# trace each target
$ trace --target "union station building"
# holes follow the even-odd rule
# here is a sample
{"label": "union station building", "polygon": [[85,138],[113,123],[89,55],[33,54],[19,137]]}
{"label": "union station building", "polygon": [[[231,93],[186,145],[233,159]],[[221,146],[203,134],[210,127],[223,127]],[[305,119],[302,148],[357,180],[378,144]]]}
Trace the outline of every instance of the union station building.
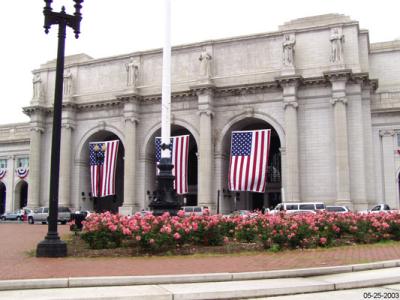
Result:
{"label": "union station building", "polygon": [[[376,203],[385,203],[399,209],[400,133],[400,40],[370,44],[368,31],[359,27],[359,23],[343,15],[331,14],[293,20],[280,26],[278,31],[181,45],[172,48],[172,79],[172,136],[190,134],[188,170],[189,194],[180,196],[186,205],[208,206],[214,212],[228,213],[235,209],[254,209],[274,206],[281,202],[298,202],[321,201],[327,204],[346,205],[355,210],[367,209]],[[75,209],[106,210],[128,214],[148,208],[156,183],[155,137],[160,136],[161,112],[162,48],[97,59],[82,54],[66,57],[65,62],[61,147],[59,205]],[[30,117],[30,122],[0,126],[0,213],[27,206],[31,208],[48,205],[53,102],[55,81],[55,60],[43,64],[33,72],[33,97],[22,110]],[[272,129],[266,192],[262,193],[241,192],[233,193],[228,190],[228,177],[231,131],[250,129]],[[91,196],[90,186],[89,142],[120,139],[116,171],[116,195],[98,199]]]}

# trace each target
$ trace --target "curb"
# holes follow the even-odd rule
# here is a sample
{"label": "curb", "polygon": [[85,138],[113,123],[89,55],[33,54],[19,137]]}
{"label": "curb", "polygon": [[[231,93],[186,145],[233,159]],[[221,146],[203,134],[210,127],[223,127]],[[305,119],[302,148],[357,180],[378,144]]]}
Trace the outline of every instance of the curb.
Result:
{"label": "curb", "polygon": [[[195,274],[170,275],[130,276],[92,277],[80,277],[41,279],[0,280],[0,291],[35,289],[64,288],[97,287],[125,286],[146,285],[160,285],[190,283],[210,283],[236,281],[253,280],[308,277],[328,275],[342,273],[347,273],[370,270],[400,267],[400,260],[385,261],[362,264],[357,264],[340,266],[312,268],[266,271],[237,273],[217,273]],[[376,286],[388,283],[397,283],[398,278],[388,278],[384,281],[376,282]],[[352,281],[347,284],[335,285],[335,289],[343,289],[352,288],[355,286],[348,287]]]}

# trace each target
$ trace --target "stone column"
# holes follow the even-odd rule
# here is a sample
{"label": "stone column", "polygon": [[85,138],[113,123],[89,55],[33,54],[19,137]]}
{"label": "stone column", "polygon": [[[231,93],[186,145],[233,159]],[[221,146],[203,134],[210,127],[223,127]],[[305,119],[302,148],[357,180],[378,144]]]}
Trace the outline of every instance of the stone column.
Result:
{"label": "stone column", "polygon": [[300,77],[292,76],[286,76],[278,79],[283,90],[283,103],[285,123],[286,141],[285,147],[286,151],[285,167],[286,169],[284,173],[286,177],[284,189],[285,202],[300,202],[299,162],[299,151],[298,128],[298,114],[297,110],[298,106],[297,97],[297,91],[300,80]]}
{"label": "stone column", "polygon": [[37,124],[33,124],[31,128],[30,135],[30,139],[29,174],[28,197],[28,207],[33,208],[39,207],[41,205],[40,198],[40,181],[42,177],[41,172],[41,148],[43,128]]}
{"label": "stone column", "polygon": [[349,166],[348,143],[347,120],[347,113],[346,108],[347,100],[344,96],[339,98],[332,98],[331,103],[333,106],[335,138],[335,148],[336,170],[336,203],[343,205],[350,205],[350,189]]}
{"label": "stone column", "polygon": [[352,209],[352,204],[350,198],[350,183],[349,160],[348,137],[347,103],[346,92],[346,86],[350,73],[348,70],[340,70],[338,71],[325,73],[325,76],[330,80],[332,87],[332,97],[330,101],[333,107],[333,122],[335,142],[336,180],[336,204],[349,206]]}
{"label": "stone column", "polygon": [[214,150],[212,126],[213,108],[213,90],[210,85],[208,87],[197,90],[198,100],[199,130],[200,136],[198,148],[199,156],[198,198],[198,205],[203,206],[208,206],[213,212],[216,211],[216,192],[214,189]]}
{"label": "stone column", "polygon": [[379,132],[381,139],[381,144],[382,162],[383,172],[384,202],[392,208],[398,208],[397,199],[396,192],[397,194],[396,178],[396,174],[394,156],[394,142],[395,130],[380,130]]}
{"label": "stone column", "polygon": [[27,207],[35,208],[48,203],[41,203],[41,193],[40,189],[41,185],[41,179],[45,180],[42,175],[41,157],[42,147],[42,135],[44,131],[44,118],[45,112],[43,108],[39,106],[33,106],[24,108],[25,113],[30,116],[31,121],[30,122],[30,143],[29,166],[29,173],[28,196],[28,202]]}
{"label": "stone column", "polygon": [[137,101],[134,95],[126,101],[124,105],[124,130],[125,142],[124,147],[125,151],[124,168],[124,199],[123,206],[119,208],[119,213],[126,215],[131,215],[135,212],[139,211],[141,207],[137,200],[137,181],[136,174],[137,168],[136,133],[138,120],[137,115]]}
{"label": "stone column", "polygon": [[[60,162],[60,166],[59,189],[59,206],[71,207],[71,167],[73,159],[72,158],[72,134],[73,126],[68,122],[62,124],[61,133],[61,139]],[[79,207],[74,207],[75,209],[79,209]],[[74,203],[75,206],[78,203]]]}

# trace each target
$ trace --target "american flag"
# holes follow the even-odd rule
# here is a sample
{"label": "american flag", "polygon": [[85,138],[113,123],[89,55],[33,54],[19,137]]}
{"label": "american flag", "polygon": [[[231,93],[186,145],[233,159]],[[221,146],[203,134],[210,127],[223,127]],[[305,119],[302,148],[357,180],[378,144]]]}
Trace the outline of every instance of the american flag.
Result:
{"label": "american flag", "polygon": [[232,132],[231,143],[231,152],[228,183],[229,190],[234,191],[249,191],[262,193],[265,191],[269,149],[270,141],[270,130],[256,130],[252,131],[236,131]]}
{"label": "american flag", "polygon": [[[174,166],[172,172],[175,177],[174,184],[177,194],[184,194],[188,193],[187,173],[188,167],[188,161],[189,139],[189,135],[179,136],[171,137],[171,144],[172,162]],[[156,160],[157,166],[161,159],[161,138],[157,136],[155,141],[156,151]],[[157,169],[157,175],[159,172],[158,167]]]}
{"label": "american flag", "polygon": [[91,178],[91,188],[93,197],[103,197],[115,194],[115,178],[117,158],[118,148],[119,144],[119,140],[112,140],[114,141],[100,142],[89,143],[90,168]]}

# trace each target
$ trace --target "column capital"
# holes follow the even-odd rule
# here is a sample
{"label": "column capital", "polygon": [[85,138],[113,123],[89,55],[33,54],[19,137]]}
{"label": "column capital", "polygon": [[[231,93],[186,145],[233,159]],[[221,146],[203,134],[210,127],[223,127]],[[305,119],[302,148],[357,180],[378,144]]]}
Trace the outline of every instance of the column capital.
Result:
{"label": "column capital", "polygon": [[285,111],[287,107],[292,107],[296,109],[298,108],[298,102],[296,101],[284,101],[283,103],[283,107]]}
{"label": "column capital", "polygon": [[198,116],[202,116],[200,115],[205,114],[207,116],[212,117],[214,116],[214,112],[208,109],[203,109],[205,110],[199,110],[197,113]]}
{"label": "column capital", "polygon": [[336,98],[332,98],[330,101],[330,103],[334,106],[335,104],[340,102],[346,105],[348,101],[347,102],[347,98],[343,97],[334,97]]}
{"label": "column capital", "polygon": [[73,130],[75,129],[75,126],[73,124],[69,123],[65,123],[61,124],[61,127],[68,130],[70,129]]}
{"label": "column capital", "polygon": [[387,137],[394,136],[396,134],[395,130],[391,129],[382,129],[380,130],[379,131],[379,135],[382,137]]}
{"label": "column capital", "polygon": [[139,123],[139,119],[137,117],[131,116],[129,117],[125,117],[124,120],[125,124],[130,122],[130,123],[134,124],[138,124]]}
{"label": "column capital", "polygon": [[32,126],[30,129],[30,131],[38,132],[40,133],[44,133],[44,131],[45,131],[43,127],[39,126]]}

